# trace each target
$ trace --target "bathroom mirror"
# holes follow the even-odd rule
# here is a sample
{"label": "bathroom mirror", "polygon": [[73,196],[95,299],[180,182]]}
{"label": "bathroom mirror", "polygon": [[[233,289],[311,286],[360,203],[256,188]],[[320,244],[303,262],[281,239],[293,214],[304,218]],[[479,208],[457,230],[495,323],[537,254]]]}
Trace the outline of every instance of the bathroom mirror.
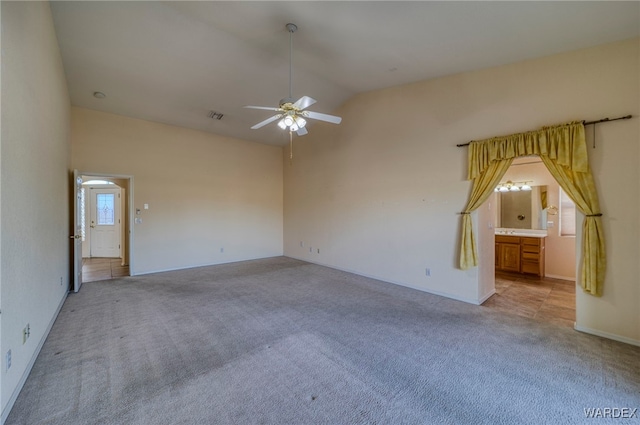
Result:
{"label": "bathroom mirror", "polygon": [[521,191],[497,192],[496,195],[496,227],[501,228],[529,229],[536,230],[546,230],[547,216],[547,186],[532,186],[532,190],[528,191]]}

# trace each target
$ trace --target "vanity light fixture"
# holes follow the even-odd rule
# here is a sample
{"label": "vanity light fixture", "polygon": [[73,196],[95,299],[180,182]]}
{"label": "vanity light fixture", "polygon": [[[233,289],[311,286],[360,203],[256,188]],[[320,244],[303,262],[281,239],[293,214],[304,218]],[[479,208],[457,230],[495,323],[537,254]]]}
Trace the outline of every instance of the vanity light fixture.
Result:
{"label": "vanity light fixture", "polygon": [[521,191],[528,191],[532,190],[531,186],[528,184],[533,182],[532,181],[514,182],[510,180],[504,183],[500,183],[494,190],[496,192]]}

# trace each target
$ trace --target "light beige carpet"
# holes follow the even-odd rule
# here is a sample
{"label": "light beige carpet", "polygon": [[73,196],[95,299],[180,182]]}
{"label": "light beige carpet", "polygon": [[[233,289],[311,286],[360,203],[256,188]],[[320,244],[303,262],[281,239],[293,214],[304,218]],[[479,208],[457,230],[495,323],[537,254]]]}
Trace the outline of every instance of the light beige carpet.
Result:
{"label": "light beige carpet", "polygon": [[[640,408],[640,348],[525,319],[288,258],[280,257],[260,260],[85,284],[80,292],[69,296],[7,421],[7,425],[22,424],[537,424],[596,424],[585,417],[585,408]],[[640,423],[638,419],[597,419],[597,423]]]}

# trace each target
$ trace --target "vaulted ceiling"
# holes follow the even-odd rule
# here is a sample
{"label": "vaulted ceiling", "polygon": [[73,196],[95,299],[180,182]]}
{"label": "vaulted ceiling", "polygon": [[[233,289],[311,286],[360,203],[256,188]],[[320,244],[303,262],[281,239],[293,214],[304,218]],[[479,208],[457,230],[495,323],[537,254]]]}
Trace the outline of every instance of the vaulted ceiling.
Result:
{"label": "vaulted ceiling", "polygon": [[[292,21],[300,28],[293,34],[293,98],[307,95],[319,100],[310,110],[329,113],[357,93],[530,59],[634,37],[640,34],[640,2],[555,2],[399,2],[395,1],[257,2],[173,2],[53,1],[51,7],[73,105],[279,146],[289,139],[275,124],[253,131],[250,126],[272,115],[267,111],[243,109],[244,105],[276,106],[289,91],[289,36],[285,24]],[[208,118],[210,110],[225,114],[221,120]],[[314,126],[333,125],[311,121],[307,127],[312,133]],[[93,97],[95,91],[106,93],[104,100]]]}

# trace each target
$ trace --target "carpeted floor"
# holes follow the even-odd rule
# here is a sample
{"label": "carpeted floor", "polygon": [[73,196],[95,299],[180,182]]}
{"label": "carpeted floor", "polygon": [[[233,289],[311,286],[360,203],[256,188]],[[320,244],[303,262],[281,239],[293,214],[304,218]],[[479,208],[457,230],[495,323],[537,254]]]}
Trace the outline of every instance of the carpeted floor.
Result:
{"label": "carpeted floor", "polygon": [[542,424],[627,423],[640,424],[639,414],[630,419],[586,419],[585,408],[640,408],[640,348],[576,332],[571,329],[498,312],[288,258],[282,257],[202,268],[90,283],[68,298],[13,409],[6,424],[498,424]]}

